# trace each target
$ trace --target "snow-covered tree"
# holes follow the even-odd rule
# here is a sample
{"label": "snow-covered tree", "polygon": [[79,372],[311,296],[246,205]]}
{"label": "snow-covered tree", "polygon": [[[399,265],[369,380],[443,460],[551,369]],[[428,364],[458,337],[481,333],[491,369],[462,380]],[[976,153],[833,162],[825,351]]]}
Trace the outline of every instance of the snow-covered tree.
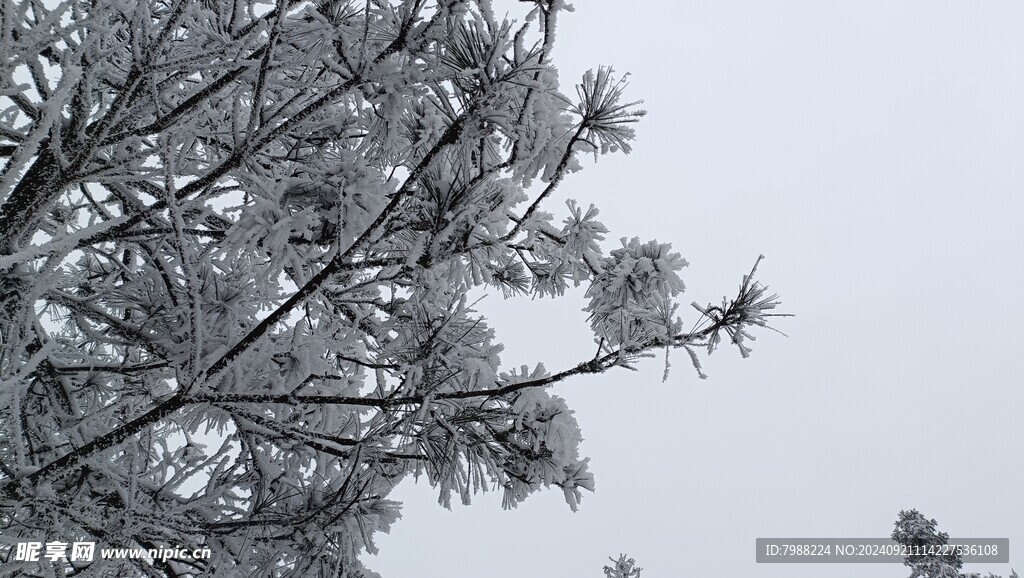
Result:
{"label": "snow-covered tree", "polygon": [[643,568],[635,567],[636,560],[628,557],[624,554],[620,554],[619,559],[609,558],[613,565],[611,566],[604,566],[603,571],[606,578],[639,578]]}
{"label": "snow-covered tree", "polygon": [[[572,411],[545,387],[575,375],[601,373],[663,350],[684,349],[698,371],[700,350],[713,351],[725,336],[746,356],[751,327],[765,326],[778,300],[748,274],[735,298],[699,309],[689,332],[676,314],[684,260],[664,242],[631,240],[605,255],[597,209],[569,202],[560,222],[543,204],[587,156],[630,150],[634,124],[642,115],[608,67],[587,72],[574,91],[561,92],[551,56],[563,0],[532,0],[519,21],[497,19],[490,0],[137,0],[0,1],[0,437],[0,532],[11,541],[95,541],[113,547],[211,548],[212,560],[43,562],[42,573],[108,572],[121,575],[366,576],[357,558],[398,517],[399,505],[386,496],[407,475],[422,476],[439,491],[441,505],[498,487],[511,508],[540,488],[558,486],[572,509],[593,485]],[[494,332],[471,307],[469,292],[490,286],[505,295],[562,296],[569,284],[584,285],[597,352],[572,367],[550,372],[541,365],[502,370]]]}
{"label": "snow-covered tree", "polygon": [[[935,546],[949,544],[949,534],[937,530],[937,521],[926,517],[915,509],[900,511],[890,538],[897,543],[909,547]],[[965,574],[959,572],[963,565],[962,557],[956,553],[945,555],[914,554],[906,557],[903,564],[911,568],[910,578],[983,578],[979,573]],[[1009,578],[1018,578],[1017,574],[1012,568]],[[985,578],[1002,578],[989,572]]]}
{"label": "snow-covered tree", "polygon": [[[890,538],[899,544],[912,548],[919,548],[925,546],[935,546],[948,544],[949,538],[947,533],[938,531],[936,519],[928,519],[915,509],[900,511]],[[933,555],[922,554],[908,556],[903,563],[912,568],[912,577],[937,578],[957,578],[963,562],[958,554],[942,555]]]}

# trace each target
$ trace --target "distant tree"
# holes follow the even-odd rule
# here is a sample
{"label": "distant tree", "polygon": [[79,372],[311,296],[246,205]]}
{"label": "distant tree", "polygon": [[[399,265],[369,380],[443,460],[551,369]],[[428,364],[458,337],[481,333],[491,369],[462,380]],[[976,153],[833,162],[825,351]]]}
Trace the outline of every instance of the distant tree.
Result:
{"label": "distant tree", "polygon": [[[0,10],[0,268],[0,530],[9,541],[95,541],[113,547],[212,549],[211,560],[51,562],[25,572],[92,575],[369,576],[356,557],[398,517],[399,505],[386,496],[407,475],[425,476],[446,507],[490,486],[504,490],[504,507],[513,507],[540,487],[559,486],[573,510],[594,481],[578,451],[580,433],[570,408],[545,388],[569,377],[626,367],[658,350],[684,349],[699,371],[698,354],[728,340],[746,357],[750,328],[765,326],[779,300],[748,275],[734,299],[702,307],[689,332],[676,314],[684,259],[667,244],[629,240],[606,255],[597,209],[570,201],[560,223],[541,207],[586,155],[628,151],[641,110],[623,99],[625,84],[604,67],[587,73],[571,98],[560,92],[550,57],[563,0],[533,0],[523,24],[498,20],[489,0],[278,0],[272,4],[258,0],[4,0]],[[470,291],[487,285],[510,296],[559,297],[569,285],[584,284],[596,354],[553,373],[540,365],[501,370],[495,334],[471,308]]]}
{"label": "distant tree", "polygon": [[[948,544],[949,537],[947,533],[937,531],[937,520],[926,518],[915,509],[906,511],[901,510],[891,536],[892,540],[904,546],[913,547],[931,546]],[[962,559],[958,554],[940,555],[910,555],[906,559],[904,564],[912,568],[911,578],[956,578],[962,566]]]}
{"label": "distant tree", "polygon": [[[900,544],[913,547],[941,545],[950,543],[948,533],[938,531],[936,519],[928,519],[915,509],[905,511],[900,512],[890,539]],[[906,558],[904,564],[912,569],[911,578],[945,578],[976,577],[980,578],[980,574],[963,574],[959,572],[963,564],[960,554],[950,554],[948,555],[911,555]],[[1012,568],[1010,578],[1018,578],[1017,574]],[[1001,578],[990,572],[986,578]]]}
{"label": "distant tree", "polygon": [[619,559],[608,558],[613,562],[614,566],[604,566],[603,570],[606,578],[639,578],[642,568],[635,567],[635,559],[631,558],[627,558],[625,554],[620,554]]}

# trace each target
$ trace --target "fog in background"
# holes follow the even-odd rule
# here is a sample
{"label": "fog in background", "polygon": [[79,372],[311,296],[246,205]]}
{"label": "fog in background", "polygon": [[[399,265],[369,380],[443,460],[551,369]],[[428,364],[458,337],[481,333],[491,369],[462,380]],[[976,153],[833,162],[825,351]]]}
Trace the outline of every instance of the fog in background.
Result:
{"label": "fog in background", "polygon": [[[597,484],[574,515],[557,488],[532,497],[516,511],[501,511],[501,491],[478,496],[470,507],[440,508],[429,485],[404,482],[391,497],[405,502],[403,519],[377,541],[381,553],[363,560],[386,577],[506,578],[537,577],[598,578],[607,557],[624,551],[637,559],[645,578],[692,576],[903,578],[910,571],[895,564],[827,565],[755,565],[756,537],[888,537],[900,509],[917,508],[955,538],[1007,537],[1011,565],[965,566],[964,571],[1024,571],[1023,423],[1024,232],[1021,227],[1024,154],[1024,4],[1019,2],[645,1],[587,0],[560,19],[554,56],[566,95],[585,70],[604,63],[632,73],[627,96],[647,101],[633,154],[584,159],[585,170],[568,178],[546,208],[562,220],[565,197],[597,205],[610,232],[604,247],[614,249],[622,236],[669,241],[690,263],[680,312],[691,325],[697,312],[685,304],[731,297],[760,253],[767,255],[758,277],[781,295],[784,311],[798,315],[775,324],[790,337],[761,330],[749,360],[725,346],[704,365],[710,379],[700,381],[683,351],[673,352],[670,379],[662,384],[663,357],[644,361],[638,370],[574,378],[553,387],[575,409]],[[559,300],[503,299],[494,293],[478,305],[505,346],[504,368],[543,361],[551,372],[570,367],[595,354],[581,288]],[[496,12],[520,7],[498,1]]]}

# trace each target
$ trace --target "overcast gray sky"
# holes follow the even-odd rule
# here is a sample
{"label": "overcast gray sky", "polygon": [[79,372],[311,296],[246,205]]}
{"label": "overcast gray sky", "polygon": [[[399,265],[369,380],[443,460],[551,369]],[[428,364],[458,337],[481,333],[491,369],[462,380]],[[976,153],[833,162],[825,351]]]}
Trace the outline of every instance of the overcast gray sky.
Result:
{"label": "overcast gray sky", "polygon": [[[404,518],[377,541],[382,554],[363,559],[387,578],[414,576],[457,578],[599,577],[607,556],[628,551],[645,569],[644,578],[689,576],[828,577],[906,577],[899,565],[758,565],[753,561],[756,537],[887,537],[899,510],[917,507],[953,537],[1009,537],[1011,565],[1024,568],[1024,457],[1024,353],[1022,190],[1024,179],[1024,3],[1012,1],[585,1],[560,20],[555,56],[566,94],[585,69],[606,63],[632,73],[629,95],[647,102],[633,155],[609,155],[567,180],[548,210],[563,218],[564,197],[598,205],[609,228],[608,249],[624,235],[671,242],[690,262],[683,303],[715,301],[732,294],[760,252],[766,255],[759,278],[781,294],[788,318],[776,324],[789,338],[762,331],[749,360],[724,347],[704,366],[710,378],[701,382],[679,351],[668,383],[661,383],[662,359],[648,360],[637,373],[623,371],[566,381],[553,389],[575,408],[597,483],[574,515],[556,490],[534,496],[516,511],[501,511],[499,491],[476,498],[472,506],[443,510],[429,485],[405,483],[391,497],[405,502]],[[550,370],[562,370],[594,354],[581,289],[559,301],[502,300],[494,294],[480,306],[505,344],[504,366],[543,361]],[[1008,565],[964,569],[1009,574]]]}

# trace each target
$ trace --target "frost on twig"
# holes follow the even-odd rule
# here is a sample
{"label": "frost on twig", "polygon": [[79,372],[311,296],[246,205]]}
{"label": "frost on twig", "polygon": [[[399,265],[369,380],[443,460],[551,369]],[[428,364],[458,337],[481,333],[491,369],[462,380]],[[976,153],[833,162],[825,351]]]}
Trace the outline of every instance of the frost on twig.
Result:
{"label": "frost on twig", "polygon": [[679,337],[685,340],[697,335],[709,353],[713,352],[722,341],[722,332],[728,336],[731,343],[736,345],[743,357],[748,357],[751,351],[745,342],[757,339],[749,332],[751,327],[767,328],[782,334],[768,325],[770,318],[777,317],[789,317],[793,314],[770,313],[781,303],[777,294],[768,294],[767,287],[754,280],[757,268],[764,256],[760,255],[755,263],[750,273],[744,276],[736,297],[730,300],[724,297],[720,306],[701,306],[695,302],[691,304],[701,315],[690,334]]}

